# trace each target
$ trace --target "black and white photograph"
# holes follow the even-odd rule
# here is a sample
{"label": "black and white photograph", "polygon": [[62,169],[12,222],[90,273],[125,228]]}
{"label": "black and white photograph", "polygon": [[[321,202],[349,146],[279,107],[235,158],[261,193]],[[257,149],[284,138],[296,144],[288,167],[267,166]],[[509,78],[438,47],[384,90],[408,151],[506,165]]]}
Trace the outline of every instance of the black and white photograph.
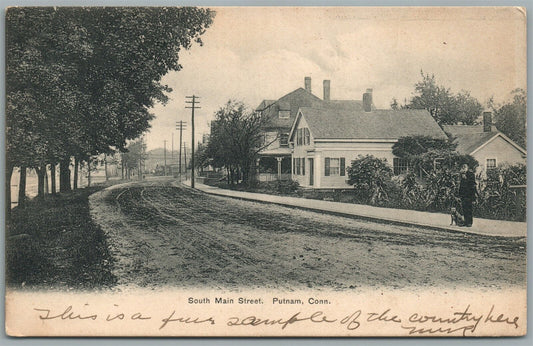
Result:
{"label": "black and white photograph", "polygon": [[23,7],[5,7],[5,241],[6,333],[11,336],[324,336],[357,337],[380,336],[430,337],[524,336],[527,329],[527,246],[526,200],[527,180],[527,51],[525,7]]}

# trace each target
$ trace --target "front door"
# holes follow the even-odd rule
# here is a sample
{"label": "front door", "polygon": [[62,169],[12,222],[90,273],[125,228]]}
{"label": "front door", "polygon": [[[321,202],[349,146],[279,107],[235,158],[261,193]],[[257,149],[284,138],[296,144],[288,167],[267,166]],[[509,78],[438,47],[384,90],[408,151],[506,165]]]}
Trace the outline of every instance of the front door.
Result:
{"label": "front door", "polygon": [[313,158],[309,158],[308,160],[309,164],[309,185],[312,186],[314,185],[314,160]]}

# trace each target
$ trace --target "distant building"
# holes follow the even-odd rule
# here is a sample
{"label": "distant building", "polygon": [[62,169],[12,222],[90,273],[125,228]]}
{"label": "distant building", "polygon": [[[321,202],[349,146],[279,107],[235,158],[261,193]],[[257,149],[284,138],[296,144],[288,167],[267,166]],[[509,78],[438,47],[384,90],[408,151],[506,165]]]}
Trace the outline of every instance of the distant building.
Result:
{"label": "distant building", "polygon": [[405,109],[399,110],[377,110],[373,107],[372,98],[372,89],[367,89],[363,96],[363,104],[344,102],[325,102],[309,107],[300,107],[290,133],[289,140],[293,148],[292,157],[292,179],[298,181],[301,186],[313,188],[347,188],[346,168],[360,155],[365,155],[369,154],[379,158],[384,158],[393,166],[402,165],[401,161],[392,154],[392,147],[400,137],[421,135],[441,139],[448,138],[445,133],[426,110]]}
{"label": "distant building", "polygon": [[488,169],[495,168],[503,164],[512,164],[521,163],[526,164],[527,160],[527,151],[495,128],[492,122],[492,114],[489,112],[484,112],[483,117],[483,125],[443,125],[444,131],[451,135],[457,145],[457,151],[462,154],[467,154],[473,156],[479,163],[478,172],[486,172]]}

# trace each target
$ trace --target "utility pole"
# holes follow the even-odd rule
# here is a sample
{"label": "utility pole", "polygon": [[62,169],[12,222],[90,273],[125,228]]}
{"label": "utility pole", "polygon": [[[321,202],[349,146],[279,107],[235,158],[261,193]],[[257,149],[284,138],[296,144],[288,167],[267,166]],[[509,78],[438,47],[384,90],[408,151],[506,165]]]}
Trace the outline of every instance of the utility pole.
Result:
{"label": "utility pole", "polygon": [[173,162],[174,158],[173,156],[174,152],[174,132],[172,132],[172,137],[171,152],[171,162]]}
{"label": "utility pole", "polygon": [[185,169],[185,173],[186,181],[188,177],[187,168],[187,157],[186,142],[183,142],[184,152],[184,157]]}
{"label": "utility pole", "polygon": [[167,140],[164,140],[164,176],[168,175],[167,174],[167,170],[166,153],[166,144]]}
{"label": "utility pole", "polygon": [[196,100],[200,97],[194,95],[192,96],[186,96],[186,98],[191,99],[191,101],[187,101],[185,102],[192,105],[189,107],[185,107],[191,109],[192,113],[191,120],[191,125],[192,143],[191,150],[192,148],[191,155],[191,188],[195,188],[194,171],[195,167],[194,156],[195,141],[194,126],[194,113],[195,109],[199,109],[202,108],[195,105],[199,103],[200,102]]}
{"label": "utility pole", "polygon": [[185,128],[186,130],[186,122],[184,122],[180,120],[179,122],[176,122],[176,129],[180,131],[180,138],[179,157],[179,177],[181,183],[182,165],[182,133]]}

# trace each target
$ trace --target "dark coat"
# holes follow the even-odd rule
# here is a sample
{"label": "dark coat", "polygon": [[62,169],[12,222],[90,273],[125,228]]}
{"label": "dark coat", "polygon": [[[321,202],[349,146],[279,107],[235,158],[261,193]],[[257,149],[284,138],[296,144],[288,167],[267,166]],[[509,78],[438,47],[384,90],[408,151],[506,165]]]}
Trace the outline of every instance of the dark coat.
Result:
{"label": "dark coat", "polygon": [[461,177],[459,189],[459,197],[464,198],[474,199],[477,194],[476,183],[475,177],[473,172],[469,171],[465,172],[467,173],[461,173]]}

